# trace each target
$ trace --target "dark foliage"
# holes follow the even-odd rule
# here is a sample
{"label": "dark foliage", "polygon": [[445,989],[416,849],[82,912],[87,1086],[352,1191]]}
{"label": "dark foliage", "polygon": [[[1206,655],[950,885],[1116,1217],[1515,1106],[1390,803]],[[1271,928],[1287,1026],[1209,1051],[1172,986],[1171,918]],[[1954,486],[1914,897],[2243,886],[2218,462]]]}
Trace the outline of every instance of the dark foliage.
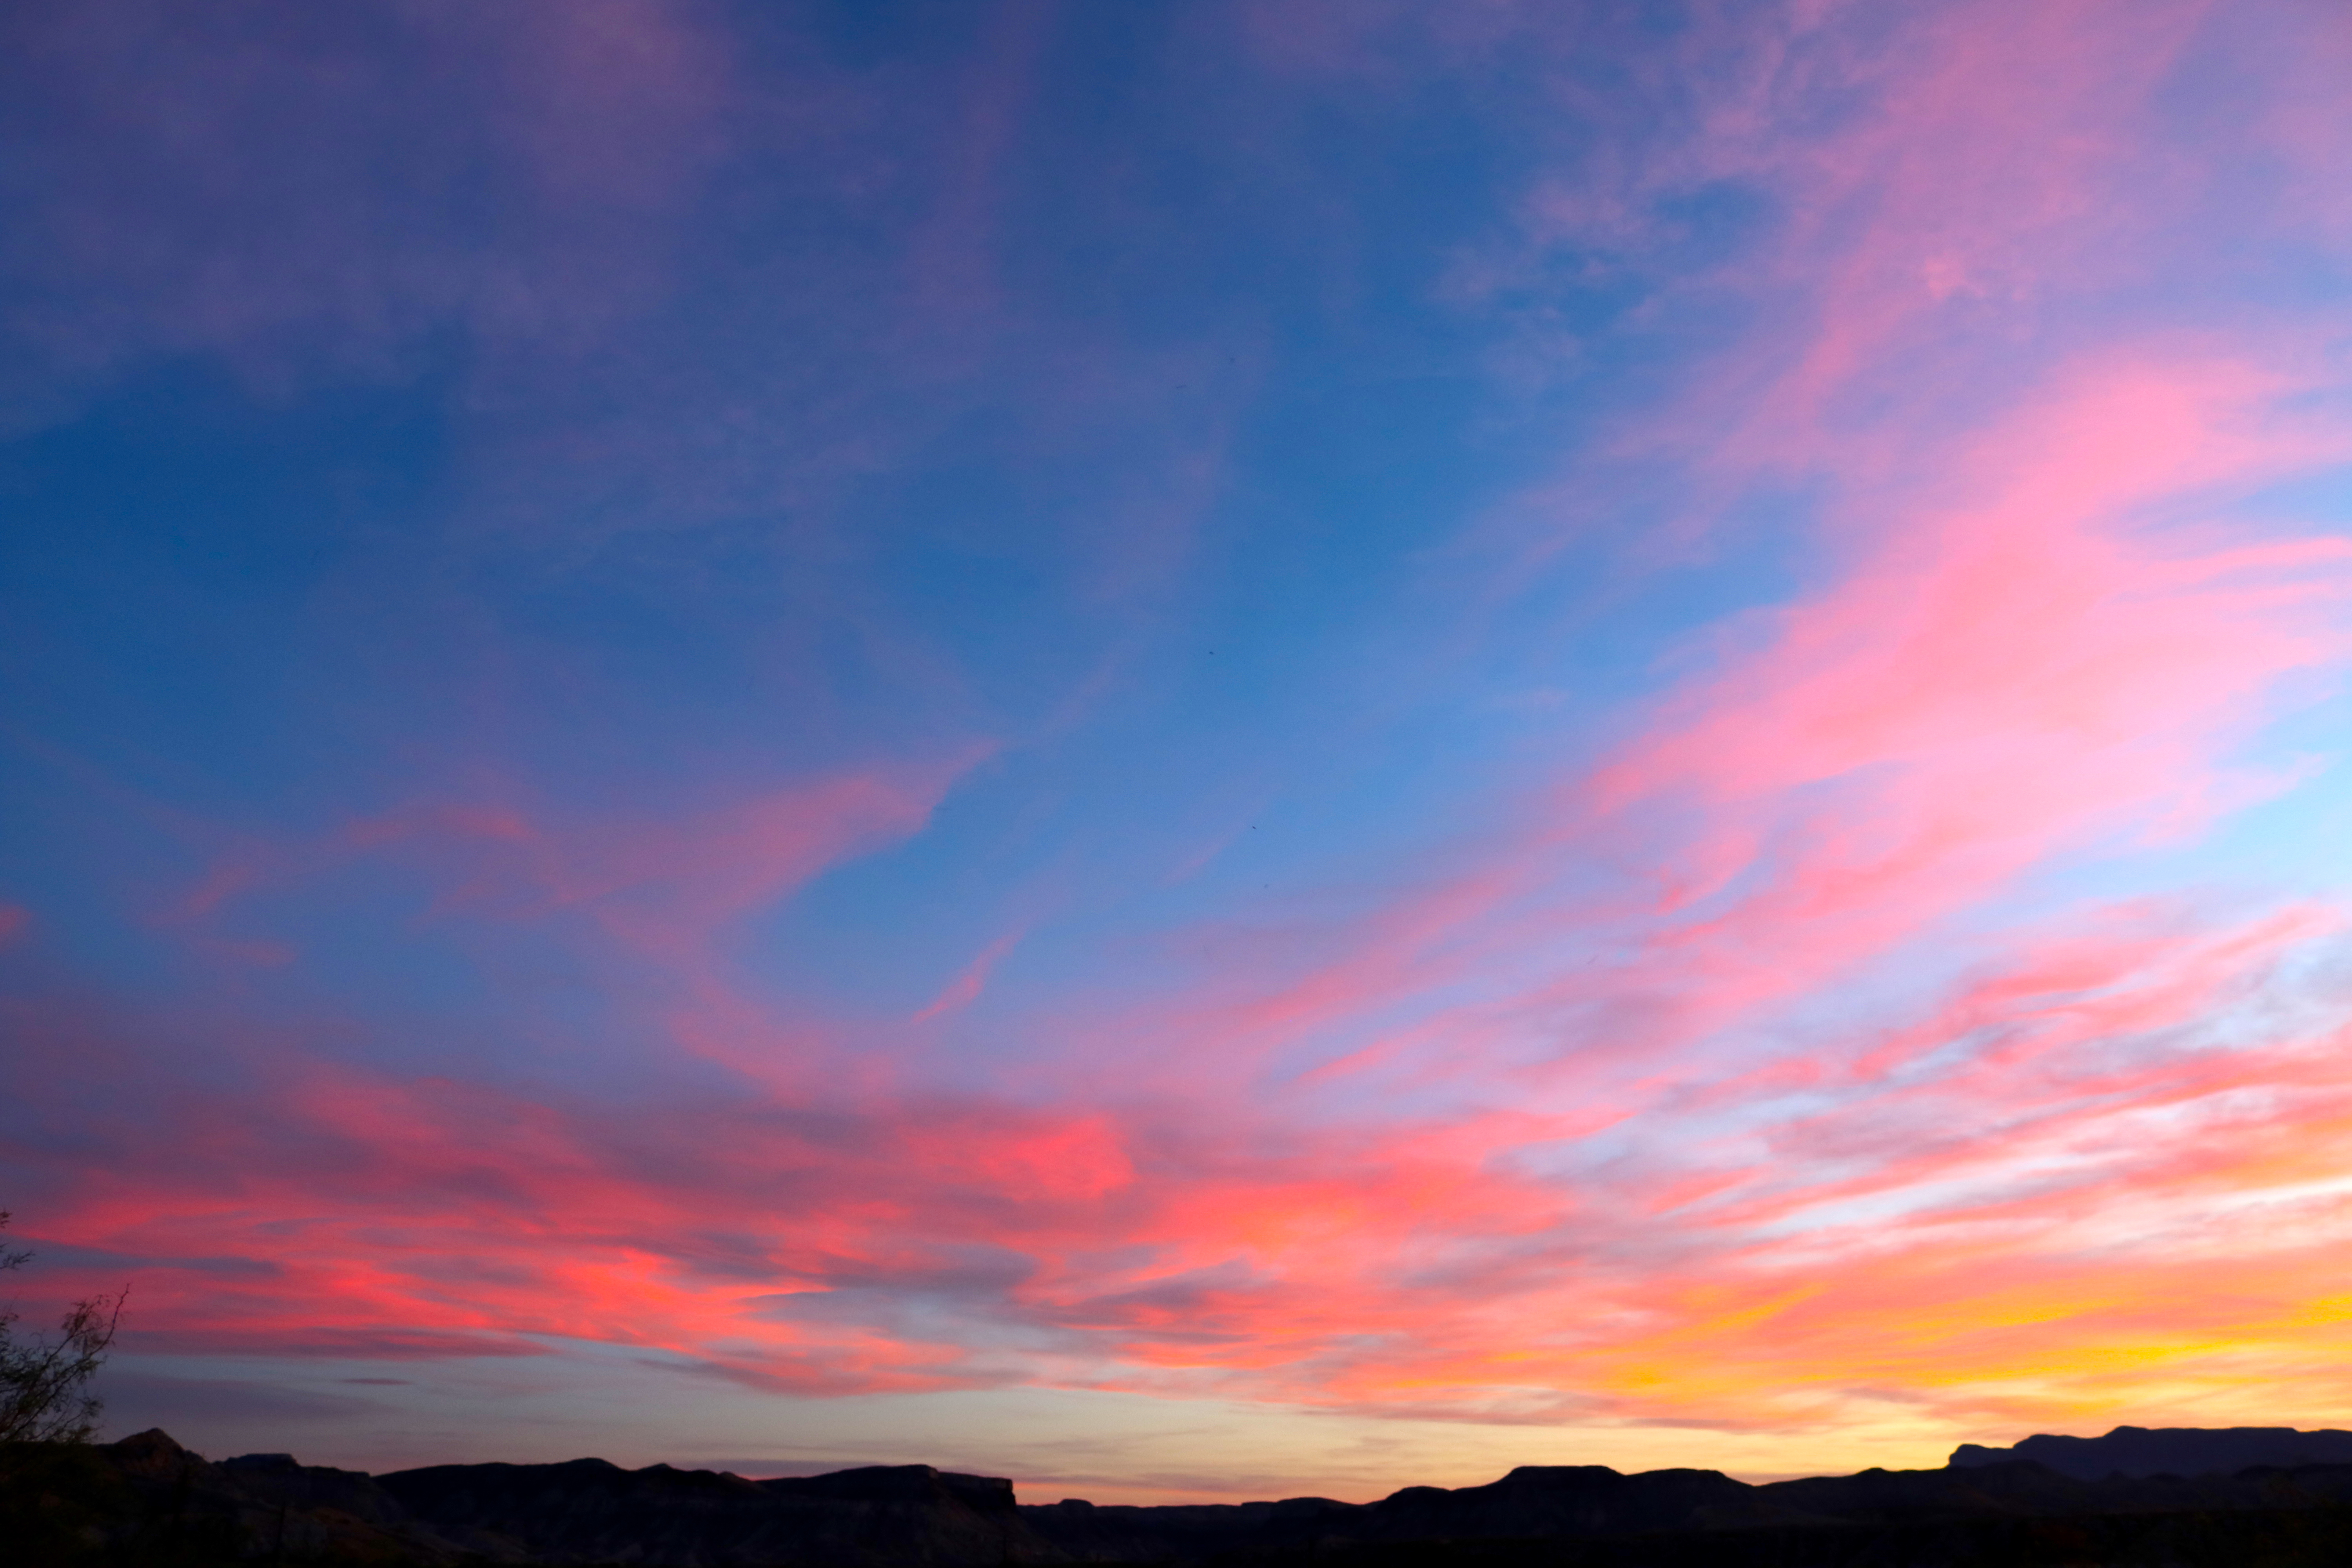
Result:
{"label": "dark foliage", "polygon": [[[13,1335],[18,1316],[13,1310],[0,1309],[0,1444],[88,1442],[103,1406],[89,1387],[115,1336],[124,1292],[79,1300],[62,1317],[59,1339],[20,1342]],[[0,1274],[16,1270],[31,1259],[30,1252],[0,1247]],[[11,1215],[0,1210],[0,1228],[5,1228]]]}

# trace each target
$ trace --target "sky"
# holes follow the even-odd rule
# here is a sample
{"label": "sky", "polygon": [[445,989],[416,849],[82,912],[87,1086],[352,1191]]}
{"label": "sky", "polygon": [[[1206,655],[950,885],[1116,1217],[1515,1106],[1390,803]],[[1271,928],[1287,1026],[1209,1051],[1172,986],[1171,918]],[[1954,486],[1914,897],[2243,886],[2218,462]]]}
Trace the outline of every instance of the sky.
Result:
{"label": "sky", "polygon": [[1750,1478],[1939,1464],[1953,1445],[2131,1425],[2352,1425],[2352,12],[2337,0],[761,0],[87,1],[0,19],[0,1178],[28,1327],[76,1294],[130,1288],[105,1429],[360,1468],[598,1456],[776,1475],[918,1460],[1013,1478],[1026,1501],[1231,1500],[1480,1483],[1521,1462],[1703,1466]]}

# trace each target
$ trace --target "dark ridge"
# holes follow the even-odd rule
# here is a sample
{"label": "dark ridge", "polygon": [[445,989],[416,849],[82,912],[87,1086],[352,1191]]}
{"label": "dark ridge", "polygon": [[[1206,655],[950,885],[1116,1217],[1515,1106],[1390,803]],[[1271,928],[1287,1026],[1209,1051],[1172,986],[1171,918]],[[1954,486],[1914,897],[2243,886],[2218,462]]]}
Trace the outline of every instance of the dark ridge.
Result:
{"label": "dark ridge", "polygon": [[433,1532],[462,1550],[500,1561],[560,1563],[790,1563],[852,1568],[872,1563],[1009,1563],[1062,1560],[1021,1520],[1010,1480],[943,1472],[929,1466],[869,1467],[811,1478],[753,1481],[731,1474],[658,1466],[628,1472],[598,1459],[566,1464],[446,1466],[388,1474],[380,1484]]}
{"label": "dark ridge", "polygon": [[2301,1431],[2288,1427],[2149,1428],[2122,1426],[2097,1438],[2036,1434],[2006,1449],[1966,1444],[1955,1450],[1948,1463],[1954,1468],[1973,1468],[2021,1459],[2030,1460],[2063,1474],[2091,1481],[2116,1476],[2144,1478],[2168,1475],[2188,1477],[2234,1472],[2251,1468],[2352,1464],[2352,1432],[2338,1430]]}
{"label": "dark ridge", "polygon": [[[2278,1568],[2352,1563],[2352,1463],[2264,1465],[2188,1474],[2084,1476],[1985,1448],[1938,1470],[1882,1470],[1751,1486],[1710,1470],[1674,1469],[1627,1475],[1604,1467],[1524,1467],[1482,1487],[1408,1487],[1370,1504],[1307,1498],[1222,1505],[1097,1506],[1082,1500],[1020,1506],[1010,1481],[911,1464],[770,1480],[658,1465],[629,1471],[595,1458],[548,1465],[445,1465],[374,1477],[258,1453],[212,1464],[153,1430],[107,1446],[16,1445],[0,1451],[0,1559],[37,1568],[225,1565],[234,1563],[419,1564],[631,1564],[648,1568],[1009,1568],[1013,1564],[1199,1563],[1213,1568],[1958,1568],[1962,1564],[2169,1564],[2179,1568]],[[2095,1447],[2117,1436],[2181,1438],[2125,1428],[2105,1439],[2027,1439],[2011,1456],[2052,1441]],[[2244,1433],[2185,1433],[2225,1441],[2200,1452],[2227,1454]]]}

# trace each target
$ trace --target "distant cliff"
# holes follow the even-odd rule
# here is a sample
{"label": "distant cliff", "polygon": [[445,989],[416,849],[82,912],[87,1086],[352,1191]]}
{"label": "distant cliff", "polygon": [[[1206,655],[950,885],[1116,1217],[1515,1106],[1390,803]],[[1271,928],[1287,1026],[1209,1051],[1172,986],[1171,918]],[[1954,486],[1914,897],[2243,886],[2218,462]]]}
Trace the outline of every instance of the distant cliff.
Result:
{"label": "distant cliff", "polygon": [[868,1564],[997,1565],[1065,1561],[1022,1519],[1010,1480],[943,1472],[928,1466],[874,1467],[808,1479],[752,1481],[730,1474],[656,1466],[630,1472],[593,1458],[562,1464],[445,1466],[386,1475],[378,1484],[441,1540],[493,1561],[562,1563],[802,1564],[815,1568],[860,1568]]}
{"label": "distant cliff", "polygon": [[2025,1459],[2078,1479],[2099,1480],[2112,1475],[2137,1478],[2168,1475],[2189,1477],[2233,1472],[2255,1467],[2283,1468],[2316,1465],[2352,1465],[2352,1432],[2338,1430],[2300,1431],[2288,1427],[2149,1428],[2122,1426],[2097,1438],[2035,1435],[2006,1449],[1963,1444],[1949,1457],[1949,1468],[1970,1468]]}
{"label": "distant cliff", "polygon": [[[1942,1469],[1821,1478],[1751,1486],[1713,1471],[1683,1469],[1625,1475],[1602,1467],[1523,1467],[1487,1485],[1455,1489],[1412,1487],[1363,1505],[1315,1498],[1213,1506],[1018,1505],[1010,1481],[902,1465],[772,1481],[659,1465],[631,1472],[595,1458],[561,1464],[443,1466],[373,1477],[264,1454],[210,1463],[156,1431],[96,1448],[24,1445],[0,1449],[0,1542],[11,1564],[197,1568],[244,1562],[396,1564],[635,1564],[648,1568],[996,1568],[1093,1563],[1195,1563],[1243,1568],[1558,1568],[1568,1542],[1580,1568],[1902,1568],[1906,1564],[2152,1563],[2213,1568],[2352,1563],[2352,1463],[2254,1468],[2190,1476],[2086,1478],[1981,1448]],[[2018,1446],[2106,1443],[2109,1439],[2029,1439]],[[2233,1439],[2227,1432],[2141,1435]]]}

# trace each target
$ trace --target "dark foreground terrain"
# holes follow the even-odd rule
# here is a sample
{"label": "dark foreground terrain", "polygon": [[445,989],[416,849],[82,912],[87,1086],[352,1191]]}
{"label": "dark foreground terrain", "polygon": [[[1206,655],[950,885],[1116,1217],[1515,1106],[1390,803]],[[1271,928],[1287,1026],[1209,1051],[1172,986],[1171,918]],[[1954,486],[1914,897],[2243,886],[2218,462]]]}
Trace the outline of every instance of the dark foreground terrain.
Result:
{"label": "dark foreground terrain", "polygon": [[[2352,1463],[2326,1462],[2352,1443],[2344,1434],[2155,1432],[2124,1427],[2102,1439],[2032,1438],[2012,1451],[1964,1447],[1947,1468],[1748,1485],[1710,1470],[1664,1470],[1627,1476],[1601,1467],[1525,1467],[1486,1487],[1414,1488],[1366,1505],[1311,1498],[1235,1505],[1151,1507],[1016,1503],[1011,1482],[906,1465],[770,1481],[658,1466],[631,1472],[593,1458],[561,1465],[449,1465],[374,1477],[262,1455],[210,1463],[154,1430],[109,1446],[0,1447],[0,1562],[11,1568],[112,1564],[192,1568],[233,1563],[646,1564],[687,1568],[971,1568],[1088,1563],[1201,1564],[1207,1568],[2275,1568],[2352,1564]],[[2289,1462],[2231,1468],[2249,1453]]]}

